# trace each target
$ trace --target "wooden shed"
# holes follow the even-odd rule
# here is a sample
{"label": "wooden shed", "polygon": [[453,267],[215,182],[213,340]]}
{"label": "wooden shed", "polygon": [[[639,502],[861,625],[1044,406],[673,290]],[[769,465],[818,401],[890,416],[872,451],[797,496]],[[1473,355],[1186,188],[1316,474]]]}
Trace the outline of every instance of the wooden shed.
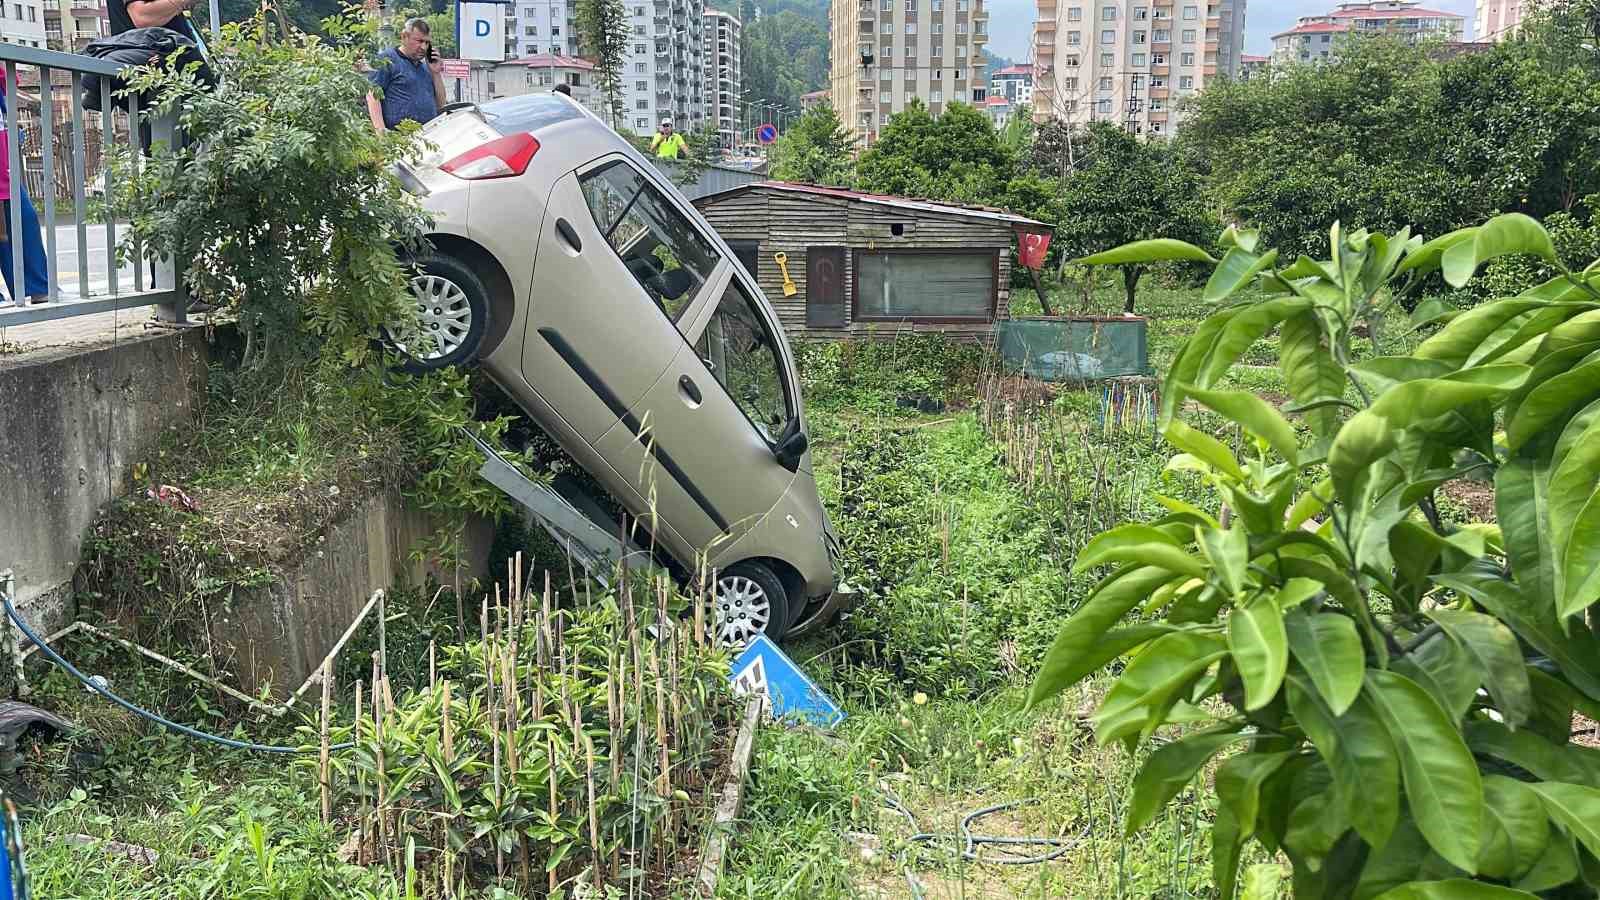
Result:
{"label": "wooden shed", "polygon": [[[998,209],[956,205],[805,184],[764,181],[697,198],[694,203],[729,244],[775,306],[789,335],[816,338],[891,336],[907,332],[940,332],[967,339],[989,340],[998,321],[1007,318],[1012,249],[1019,234],[1050,232],[1052,226]],[[785,271],[796,292],[785,297]]]}

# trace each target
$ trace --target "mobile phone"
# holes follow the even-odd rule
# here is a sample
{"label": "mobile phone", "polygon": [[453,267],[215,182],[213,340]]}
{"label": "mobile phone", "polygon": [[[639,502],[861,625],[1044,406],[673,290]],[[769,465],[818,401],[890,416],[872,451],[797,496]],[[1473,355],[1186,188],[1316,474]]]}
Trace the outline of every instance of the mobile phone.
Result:
{"label": "mobile phone", "polygon": [[437,52],[430,41],[427,45],[427,58],[430,62],[439,60]]}

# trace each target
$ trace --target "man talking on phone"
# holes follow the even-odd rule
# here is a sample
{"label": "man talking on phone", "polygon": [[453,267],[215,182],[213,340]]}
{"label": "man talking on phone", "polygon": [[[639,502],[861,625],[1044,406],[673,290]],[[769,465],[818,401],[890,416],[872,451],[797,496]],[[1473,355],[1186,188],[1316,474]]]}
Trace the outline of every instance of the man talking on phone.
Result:
{"label": "man talking on phone", "polygon": [[111,0],[107,6],[111,34],[118,35],[137,28],[150,27],[164,27],[178,32],[193,40],[196,36],[185,14],[194,6],[194,0]]}
{"label": "man talking on phone", "polygon": [[[406,22],[399,36],[398,46],[383,51],[368,77],[383,94],[381,102],[371,91],[367,96],[367,105],[374,129],[381,134],[408,119],[423,125],[437,116],[439,108],[445,104],[445,92],[441,72],[442,63],[432,45],[430,29],[426,21],[420,18],[412,18]],[[184,2],[184,0],[150,0],[150,2]]]}

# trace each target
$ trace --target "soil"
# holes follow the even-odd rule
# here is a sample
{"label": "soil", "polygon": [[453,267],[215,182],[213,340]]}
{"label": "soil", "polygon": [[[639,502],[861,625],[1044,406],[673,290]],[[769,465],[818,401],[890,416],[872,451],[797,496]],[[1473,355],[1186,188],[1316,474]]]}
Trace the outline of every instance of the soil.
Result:
{"label": "soil", "polygon": [[1441,493],[1464,506],[1470,511],[1473,521],[1488,523],[1495,523],[1495,493],[1492,483],[1460,479],[1444,484],[1440,489]]}

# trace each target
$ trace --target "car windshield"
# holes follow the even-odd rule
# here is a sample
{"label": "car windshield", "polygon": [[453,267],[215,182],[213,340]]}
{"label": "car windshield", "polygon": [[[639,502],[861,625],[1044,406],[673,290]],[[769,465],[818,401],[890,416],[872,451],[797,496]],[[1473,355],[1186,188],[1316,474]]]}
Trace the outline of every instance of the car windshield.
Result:
{"label": "car windshield", "polygon": [[502,135],[530,132],[535,133],[544,128],[565,121],[581,118],[583,114],[576,105],[552,93],[536,93],[504,98],[480,104],[475,111],[483,120]]}

